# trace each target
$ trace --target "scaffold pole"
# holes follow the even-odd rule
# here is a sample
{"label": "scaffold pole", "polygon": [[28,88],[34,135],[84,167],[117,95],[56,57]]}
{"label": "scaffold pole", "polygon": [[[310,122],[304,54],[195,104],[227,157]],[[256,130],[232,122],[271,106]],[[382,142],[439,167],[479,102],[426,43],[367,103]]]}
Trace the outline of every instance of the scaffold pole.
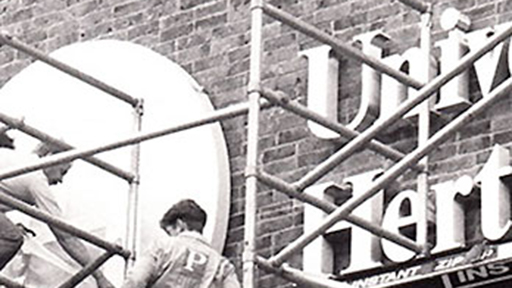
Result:
{"label": "scaffold pole", "polygon": [[[235,105],[217,110],[198,119],[179,124],[174,125],[170,127],[153,131],[138,133],[120,140],[108,143],[103,145],[90,148],[78,149],[71,150],[44,157],[34,163],[26,165],[22,167],[16,167],[10,170],[0,173],[0,180],[14,177],[48,167],[75,160],[81,158],[88,157],[95,154],[112,150],[137,143],[153,139],[167,135],[194,128],[204,125],[246,114],[249,109],[249,103],[243,103],[239,105]],[[269,102],[261,102],[261,108],[265,109],[272,106]]]}
{"label": "scaffold pole", "polygon": [[[140,174],[140,154],[141,146],[139,142],[133,145],[131,153],[131,171],[135,177],[135,180],[131,182],[128,193],[127,208],[127,219],[126,230],[125,247],[131,251],[131,257],[128,258],[125,264],[125,276],[133,264],[135,260],[137,248],[138,226],[139,218],[138,220],[139,198]],[[133,131],[139,134],[142,128],[143,104],[143,100],[139,99],[138,105],[134,108],[133,115]]]}
{"label": "scaffold pole", "polygon": [[[257,177],[260,182],[278,190],[283,193],[289,196],[320,209],[328,213],[332,213],[339,206],[330,202],[296,190],[290,185],[284,181],[274,176],[268,174],[262,171],[258,171]],[[358,216],[351,214],[346,216],[345,220],[372,233],[377,236],[388,240],[420,254],[424,251],[424,247],[417,244],[413,241],[406,237],[386,230],[380,226]]]}
{"label": "scaffold pole", "polygon": [[345,283],[340,282],[317,276],[309,275],[299,270],[286,266],[282,266],[278,268],[273,266],[265,259],[257,255],[256,260],[259,267],[266,271],[276,274],[283,278],[298,284],[304,285],[304,287],[327,288],[350,288],[353,287]]}
{"label": "scaffold pole", "polygon": [[[50,143],[59,147],[67,150],[74,149],[73,146],[42,131],[32,126],[28,125],[22,120],[11,117],[3,113],[0,113],[0,122],[1,122],[28,135],[47,143]],[[84,158],[84,160],[117,176],[129,182],[133,181],[134,176],[130,173],[98,158],[94,157],[87,157],[89,158]]]}
{"label": "scaffold pole", "polygon": [[[423,247],[428,247],[428,201],[429,203],[428,196],[430,188],[428,176],[428,154],[417,162],[425,169],[419,173],[417,179],[418,207],[418,220],[416,236],[416,242]],[[432,44],[431,39],[432,17],[432,9],[427,7],[428,8],[421,16],[421,31],[420,44],[421,52],[423,57],[422,62],[422,80],[429,83],[432,78],[430,66],[431,66],[431,49]],[[428,99],[418,105],[418,146],[422,146],[427,142],[430,135],[430,103]],[[410,1],[413,2],[420,2],[418,1]]]}
{"label": "scaffold pole", "polygon": [[115,254],[109,251],[108,251],[102,254],[92,262],[88,264],[75,274],[57,288],[71,288],[76,286],[86,278],[92,274],[98,269],[109,259]]}
{"label": "scaffold pole", "polygon": [[261,79],[262,45],[263,15],[263,0],[251,0],[251,34],[250,57],[250,66],[248,90],[249,106],[248,116],[246,168],[245,175],[245,201],[244,243],[242,259],[243,271],[242,287],[247,288],[253,288],[257,287],[255,274],[256,238],[257,192],[257,180],[256,175],[258,152],[258,145],[260,109],[260,98],[259,87]]}
{"label": "scaffold pole", "polygon": [[[298,103],[291,101],[282,91],[276,91],[263,87],[261,90],[262,96],[271,102],[285,109],[334,131],[338,133],[342,136],[350,140],[358,136],[360,133],[349,128],[337,122],[330,120]],[[368,144],[368,148],[392,160],[397,161],[401,160],[406,155],[401,152],[376,140],[371,140]],[[413,168],[418,171],[421,171],[425,168],[420,165]]]}
{"label": "scaffold pole", "polygon": [[44,222],[54,227],[87,241],[108,251],[115,253],[124,257],[124,258],[128,258],[131,253],[122,247],[104,240],[90,233],[80,229],[36,208],[33,207],[9,195],[13,193],[1,184],[0,189],[0,202],[10,207],[20,211],[34,218]]}
{"label": "scaffold pole", "polygon": [[335,52],[341,55],[345,55],[362,62],[378,71],[379,71],[394,78],[398,81],[408,86],[418,89],[422,88],[425,84],[400,71],[393,68],[384,63],[378,58],[367,55],[355,48],[344,43],[335,37],[293,16],[269,4],[264,4],[263,9],[266,14],[281,22],[290,26],[307,35],[332,47]]}
{"label": "scaffold pole", "polygon": [[30,56],[47,64],[96,88],[109,94],[116,98],[125,102],[135,107],[137,104],[137,99],[95,78],[75,68],[49,56],[38,50],[29,46],[24,43],[5,33],[0,33],[0,43],[4,44],[23,52]]}
{"label": "scaffold pole", "polygon": [[398,0],[402,3],[416,10],[422,14],[427,13],[431,13],[431,6],[430,4],[420,0]]}

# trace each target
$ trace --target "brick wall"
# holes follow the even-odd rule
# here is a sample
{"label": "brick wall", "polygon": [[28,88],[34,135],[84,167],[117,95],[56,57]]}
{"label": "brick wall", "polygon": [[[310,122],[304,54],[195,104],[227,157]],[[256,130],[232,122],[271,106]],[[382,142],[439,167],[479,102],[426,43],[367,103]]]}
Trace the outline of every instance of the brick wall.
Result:
{"label": "brick wall", "polygon": [[[0,25],[4,31],[45,52],[50,52],[72,43],[104,38],[131,41],[153,49],[182,65],[208,92],[215,106],[219,108],[246,100],[246,87],[248,80],[250,37],[250,0],[27,0],[2,0],[0,4]],[[269,2],[346,41],[359,34],[381,28],[393,38],[392,54],[419,44],[419,14],[394,0],[274,0]],[[343,142],[318,139],[310,133],[303,119],[277,108],[263,112],[260,136],[260,162],[264,170],[288,181],[297,180],[340,147]],[[499,143],[510,149],[512,140],[510,100],[506,99],[453,136],[431,154],[431,174],[434,182],[464,174],[474,175],[494,144]],[[304,103],[307,95],[306,61],[296,55],[301,50],[319,45],[319,43],[267,17],[264,30],[263,79],[268,87],[284,91],[297,101]],[[303,204],[261,185],[258,192],[258,251],[265,256],[273,255],[286,244],[302,233]],[[236,263],[240,276],[244,220],[244,176],[246,141],[246,117],[240,117],[223,122],[229,150],[232,178],[232,199],[230,225],[225,253]],[[484,0],[439,0],[434,2],[434,40],[443,39],[447,35],[439,26],[439,14],[447,7],[456,7],[469,16],[475,29],[509,21],[512,17],[512,1]],[[356,113],[360,90],[360,64],[350,59],[342,58],[344,69],[340,84],[340,121],[345,122]],[[374,168],[389,166],[391,162],[372,152],[366,151],[350,158],[319,181],[333,180],[340,182],[346,176]],[[0,85],[4,83],[30,63],[30,58],[3,45],[0,49]],[[412,124],[392,128],[378,137],[402,151],[410,151],[415,145],[416,128]],[[260,287],[291,287],[287,282],[262,272]],[[293,266],[301,267],[301,258],[299,253],[291,262]],[[472,99],[479,98],[479,88],[472,86]],[[407,185],[415,176],[404,176],[401,180]],[[436,122],[433,126],[439,128],[445,122]]]}

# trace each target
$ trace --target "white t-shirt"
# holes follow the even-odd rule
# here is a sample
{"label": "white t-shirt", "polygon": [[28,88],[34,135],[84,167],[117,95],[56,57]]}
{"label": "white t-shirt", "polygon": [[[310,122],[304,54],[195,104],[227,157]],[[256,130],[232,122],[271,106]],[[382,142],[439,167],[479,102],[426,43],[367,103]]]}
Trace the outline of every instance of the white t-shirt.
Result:
{"label": "white t-shirt", "polygon": [[[43,211],[55,216],[61,216],[62,212],[49,186],[47,178],[41,170],[36,171],[3,180],[0,183],[9,190],[8,194],[30,205],[34,205]],[[36,162],[40,158],[35,154],[29,154],[23,153],[10,149],[0,148],[0,171],[8,170],[15,167],[20,167],[23,165]],[[6,212],[12,210],[12,208],[0,203],[0,212]]]}

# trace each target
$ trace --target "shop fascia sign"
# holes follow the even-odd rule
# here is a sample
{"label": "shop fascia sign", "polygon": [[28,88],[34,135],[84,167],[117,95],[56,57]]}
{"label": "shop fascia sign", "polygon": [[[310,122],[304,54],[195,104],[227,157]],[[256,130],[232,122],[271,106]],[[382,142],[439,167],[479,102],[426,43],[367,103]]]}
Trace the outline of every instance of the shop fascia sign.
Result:
{"label": "shop fascia sign", "polygon": [[[431,186],[431,190],[435,195],[436,214],[435,223],[437,228],[435,245],[431,251],[433,255],[463,247],[467,244],[465,237],[466,232],[464,206],[458,200],[460,196],[472,196],[479,189],[481,194],[480,213],[480,227],[483,237],[491,241],[502,241],[512,225],[510,204],[510,188],[506,183],[512,175],[512,169],[508,164],[510,159],[509,150],[497,145],[493,150],[488,160],[476,177],[465,176]],[[381,74],[363,64],[362,71],[362,92],[359,111],[348,126],[353,129],[363,129],[378,117],[385,117],[415,92],[390,77]],[[340,274],[366,270],[382,266],[383,262],[400,263],[407,262],[415,257],[415,253],[345,222],[341,222],[330,229],[327,233],[351,229],[349,264]],[[318,47],[301,52],[309,61],[309,78],[308,107],[332,120],[337,119],[337,99],[339,62],[333,57],[329,47]],[[411,190],[405,190],[397,194],[385,208],[382,191],[352,212],[374,223],[382,223],[383,228],[400,234],[402,227],[416,225],[416,214],[418,210],[417,193]],[[508,23],[499,26],[466,33],[455,24],[450,29],[448,38],[436,43],[440,50],[441,72],[450,70],[465,53],[486,43],[489,37],[507,27]],[[509,44],[500,44],[474,64],[477,78],[484,98],[506,75],[512,64],[508,60]],[[408,67],[410,76],[421,78],[421,51],[417,48],[412,48],[399,55],[393,55],[382,58],[382,49],[373,44],[377,41],[388,39],[379,31],[356,37],[365,53],[378,57],[397,69]],[[430,101],[430,108],[440,113],[463,109],[471,105],[469,98],[469,72],[464,72],[440,89],[439,101]],[[321,236],[305,248],[304,255],[304,270],[312,272],[332,273],[335,249]],[[382,171],[378,169],[344,179],[352,185],[352,196],[357,197]],[[305,213],[305,231],[313,230],[326,214],[315,208],[307,207]],[[337,183],[323,183],[308,188],[305,192],[327,200],[334,201],[332,194],[328,192]],[[309,129],[317,136],[324,139],[333,138],[340,135],[309,122]],[[404,203],[411,206],[409,215],[402,215],[400,210]],[[457,261],[440,265],[455,266]],[[436,61],[432,61],[432,69],[436,69]],[[413,116],[416,112],[412,110],[407,116]]]}
{"label": "shop fascia sign", "polygon": [[[470,197],[480,193],[480,229],[484,238],[493,242],[503,240],[512,225],[511,217],[510,196],[512,177],[512,168],[509,164],[510,159],[509,150],[496,144],[485,164],[476,176],[463,175],[456,179],[436,184],[430,187],[435,195],[435,220],[436,234],[435,245],[431,251],[432,255],[465,247],[467,231],[476,227],[465,227],[465,206],[461,201],[461,197]],[[349,273],[382,266],[384,262],[399,263],[407,262],[416,257],[416,253],[389,241],[378,237],[363,229],[342,221],[328,230],[326,234],[346,231],[350,231],[349,256],[349,266],[341,273]],[[373,223],[381,223],[384,229],[398,234],[403,228],[417,226],[418,201],[416,192],[412,190],[404,190],[396,194],[385,208],[383,190],[351,212]],[[320,237],[304,249],[304,270],[312,272],[332,273],[335,249],[325,238]],[[383,170],[377,169],[346,178],[344,182],[352,186],[352,197],[357,197],[366,191],[368,186]],[[327,182],[307,188],[305,193],[334,202],[336,195],[329,191],[336,190],[336,183]],[[322,221],[326,214],[314,207],[307,206],[305,212],[305,231],[312,230]],[[449,269],[462,263],[459,258],[450,258],[439,262],[434,268],[438,270]],[[409,205],[410,211],[405,216],[401,209],[405,205]],[[416,270],[404,271],[402,276],[413,276],[404,274],[420,272]]]}
{"label": "shop fascia sign", "polygon": [[[470,197],[480,193],[480,208],[469,213],[480,213],[480,228],[484,238],[490,241],[501,241],[512,227],[510,201],[510,188],[508,182],[512,181],[512,167],[508,165],[510,158],[508,149],[496,145],[484,166],[475,177],[464,175],[456,179],[432,185],[431,190],[435,195],[435,218],[436,238],[431,253],[436,254],[465,247],[467,231],[476,227],[466,227],[465,218],[468,212],[461,201],[461,197]],[[409,261],[416,256],[414,252],[374,235],[367,231],[343,221],[332,227],[326,234],[350,230],[349,266],[342,273],[354,272],[382,266],[384,262],[401,263]],[[396,194],[385,208],[383,190],[351,212],[373,223],[381,223],[384,229],[398,234],[404,228],[413,226],[417,224],[418,201],[416,192],[412,190],[405,190]],[[304,270],[312,272],[332,273],[335,249],[325,238],[320,237],[304,249]],[[381,168],[346,178],[344,182],[352,186],[352,197],[357,197],[366,191],[367,186],[382,172]],[[305,193],[334,202],[336,195],[329,191],[336,190],[336,183],[327,182],[307,188]],[[305,211],[304,230],[313,230],[327,214],[315,208],[307,206]],[[458,260],[451,259],[437,263],[437,270],[442,270],[461,264]],[[410,212],[404,216],[400,208],[404,205],[410,205]],[[415,273],[420,270],[402,272],[405,273]]]}

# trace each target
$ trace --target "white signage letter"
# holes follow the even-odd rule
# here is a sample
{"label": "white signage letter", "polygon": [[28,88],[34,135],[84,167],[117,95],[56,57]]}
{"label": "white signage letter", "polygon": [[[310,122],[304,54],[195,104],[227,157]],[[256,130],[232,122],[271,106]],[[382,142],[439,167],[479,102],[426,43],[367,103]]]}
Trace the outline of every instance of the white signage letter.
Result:
{"label": "white signage letter", "polygon": [[[383,228],[392,232],[402,234],[400,230],[407,228],[408,229],[414,226],[414,231],[416,231],[417,221],[417,214],[418,196],[416,192],[411,190],[407,190],[401,192],[393,198],[386,210],[383,221]],[[403,262],[412,259],[415,255],[415,253],[394,243],[384,239],[382,241],[382,248],[385,255],[393,262]]]}
{"label": "white signage letter", "polygon": [[430,188],[435,191],[436,207],[436,227],[437,231],[436,236],[436,245],[431,252],[436,253],[456,248],[461,247],[465,244],[465,224],[464,209],[461,204],[456,199],[457,194],[467,196],[472,192],[473,186],[473,179],[469,176],[465,175],[454,181],[450,181],[435,185]]}
{"label": "white signage letter", "polygon": [[[426,79],[430,78],[424,74],[429,73],[429,75],[437,75],[437,61],[433,58],[430,59],[429,66],[429,72],[425,71],[423,60],[425,56],[423,51],[419,47],[414,47],[408,49],[403,55],[404,59],[409,63],[409,75],[416,79]],[[419,106],[416,106],[404,116],[407,117],[413,117],[417,115],[419,110]],[[412,88],[408,88],[408,98],[414,98],[418,93],[417,89]],[[436,95],[431,95],[428,100],[429,108],[431,108],[434,106],[436,99]]]}
{"label": "white signage letter", "polygon": [[[322,237],[318,237],[303,249],[303,270],[312,273],[332,273],[334,257],[331,245]],[[311,231],[324,219],[327,214],[321,210],[311,205],[305,205],[304,212],[304,232]],[[327,201],[334,202],[333,197],[325,192],[331,187],[335,188],[337,185],[332,182],[329,182],[311,186],[305,189],[304,193],[308,194]]]}
{"label": "white signage letter", "polygon": [[[476,73],[483,97],[487,96],[491,90],[508,77],[508,60],[507,49],[504,49],[504,42],[502,42],[495,46],[491,51],[487,53],[474,63]],[[490,28],[484,29],[473,32],[466,35],[470,49],[478,49],[490,40],[488,39],[498,31],[504,30],[502,25],[494,29]]]}
{"label": "white signage letter", "polygon": [[[455,67],[463,56],[468,52],[468,47],[464,40],[464,31],[468,31],[471,23],[468,17],[453,8],[449,8],[442,12],[440,23],[443,30],[448,31],[448,38],[444,40],[440,41],[436,44],[441,49],[440,63],[441,61],[441,73],[448,71]],[[471,105],[469,98],[469,71],[465,70],[440,88],[440,99],[434,109],[445,112],[460,111]]]}
{"label": "white signage letter", "polygon": [[509,151],[499,145],[495,145],[489,158],[482,169],[476,177],[475,180],[480,183],[481,191],[481,214],[482,230],[484,237],[490,240],[498,240],[506,234],[511,226],[510,214],[510,190],[500,178],[500,169],[507,167],[510,159]]}
{"label": "white signage letter", "polygon": [[[379,115],[380,105],[380,96],[381,73],[366,65],[362,64],[361,93],[360,106],[355,117],[347,126],[349,128],[355,130],[363,130],[369,126]],[[383,48],[379,47],[384,45],[383,44],[390,39],[379,30],[354,37],[356,41],[361,43],[363,53],[378,58],[382,58]]]}
{"label": "white signage letter", "polygon": [[[441,87],[440,92],[440,100],[435,106],[435,110],[449,112],[456,111],[460,111],[471,105],[469,98],[469,70],[465,70]],[[458,64],[460,60],[468,51],[468,47],[463,43],[462,32],[455,30],[449,32],[449,35],[447,39],[439,41],[437,45],[440,49],[441,53],[440,57],[441,69],[441,74],[451,70]]]}
{"label": "white signage letter", "polygon": [[[344,221],[337,224],[330,229],[328,233],[336,232],[342,230],[350,229],[351,233],[350,252],[351,250],[350,260],[350,264],[344,271],[348,272],[357,271],[374,267],[380,265],[381,255],[382,255],[379,243],[380,239],[366,230],[355,226]],[[355,209],[352,213],[373,223],[380,223],[382,218],[383,210],[383,193],[379,192],[373,197],[365,202]],[[382,170],[378,169],[344,179],[348,183],[352,185],[352,197],[357,197],[364,192],[368,186]]]}
{"label": "white signage letter", "polygon": [[[298,54],[308,59],[308,84],[307,107],[313,111],[323,116],[332,121],[337,121],[338,105],[337,97],[338,85],[338,72],[339,62],[331,54],[331,47],[324,45],[303,51]],[[319,138],[326,139],[338,138],[339,134],[328,129],[309,120],[307,123],[311,132]]]}
{"label": "white signage letter", "polygon": [[[345,221],[341,221],[327,231],[326,234],[337,232],[344,230],[350,231],[351,235],[350,249],[351,253],[349,266],[343,271],[356,271],[379,266],[381,258],[381,251],[379,243],[379,238],[364,229],[352,225]],[[376,175],[380,174],[383,170],[379,169],[350,177],[344,180],[352,185],[352,195],[337,195],[331,191],[343,191],[336,188],[336,184],[332,182],[324,183],[307,188],[304,192],[329,201],[333,201],[337,198],[345,197],[344,198],[356,197],[365,191],[368,184],[372,182]],[[312,272],[332,273],[333,265],[333,250],[331,246],[323,237],[319,237],[304,248],[304,261],[303,266],[305,271]],[[352,213],[373,223],[380,223],[383,211],[383,193],[379,193],[355,209]],[[316,208],[306,204],[305,211],[304,228],[305,232],[314,229],[322,220],[327,214]]]}
{"label": "white signage letter", "polygon": [[[384,118],[388,117],[394,113],[399,105],[407,99],[407,86],[401,83],[394,78],[385,74],[382,74],[381,79],[381,108],[379,117]],[[400,54],[395,54],[390,56],[383,59],[383,62],[395,69],[404,72],[408,72],[408,63]]]}

